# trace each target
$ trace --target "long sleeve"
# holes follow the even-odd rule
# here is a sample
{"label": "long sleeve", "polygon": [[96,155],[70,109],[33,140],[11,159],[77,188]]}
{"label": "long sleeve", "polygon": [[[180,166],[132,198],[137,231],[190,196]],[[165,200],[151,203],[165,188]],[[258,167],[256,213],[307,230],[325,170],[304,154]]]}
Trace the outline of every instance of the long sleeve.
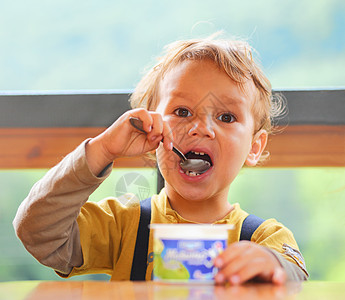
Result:
{"label": "long sleeve", "polygon": [[86,139],[78,148],[68,155],[57,165],[48,171],[46,175],[34,185],[29,194],[19,207],[13,223],[17,235],[29,252],[41,263],[54,269],[63,274],[69,274],[73,267],[82,265],[83,261],[78,225],[76,220],[80,212],[81,207],[85,203],[92,192],[101,184],[111,171],[110,167],[99,177],[94,176],[89,169],[86,161],[85,152],[85,146],[88,141]]}
{"label": "long sleeve", "polygon": [[254,233],[251,240],[268,248],[274,255],[286,272],[288,281],[297,281],[306,280],[309,277],[304,259],[298,248],[297,243],[291,231],[287,229],[284,225],[278,222],[274,219],[269,219],[262,223]]}
{"label": "long sleeve", "polygon": [[307,280],[309,276],[305,268],[300,267],[296,264],[284,258],[283,255],[276,251],[271,249],[271,251],[277,259],[285,271],[287,276],[287,281],[302,281]]}

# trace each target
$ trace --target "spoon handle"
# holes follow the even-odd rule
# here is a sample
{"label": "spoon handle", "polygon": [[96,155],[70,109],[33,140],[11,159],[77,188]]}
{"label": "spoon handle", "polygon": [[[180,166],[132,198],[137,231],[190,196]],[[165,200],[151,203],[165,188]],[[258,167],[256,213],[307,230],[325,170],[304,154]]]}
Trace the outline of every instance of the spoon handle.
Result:
{"label": "spoon handle", "polygon": [[175,147],[173,145],[172,151],[179,156],[182,161],[185,162],[187,159],[182,152]]}
{"label": "spoon handle", "polygon": [[132,117],[130,117],[129,120],[132,126],[138,130],[146,134],[146,133],[143,128],[143,123],[140,119]]}
{"label": "spoon handle", "polygon": [[[134,117],[130,117],[129,120],[132,126],[138,130],[146,134],[146,133],[143,128],[143,122],[139,119]],[[183,153],[179,150],[173,146],[172,151],[178,155],[181,159],[182,161],[186,161],[187,160]],[[163,139],[162,140],[163,142]]]}

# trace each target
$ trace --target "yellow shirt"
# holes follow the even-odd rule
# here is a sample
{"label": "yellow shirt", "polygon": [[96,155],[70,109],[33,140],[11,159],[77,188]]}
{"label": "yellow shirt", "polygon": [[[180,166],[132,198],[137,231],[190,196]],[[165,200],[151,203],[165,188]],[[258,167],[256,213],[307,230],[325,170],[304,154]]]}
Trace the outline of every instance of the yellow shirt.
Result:
{"label": "yellow shirt", "polygon": [[[139,201],[134,195],[128,194],[118,199],[106,199],[98,203],[88,202],[82,207],[78,220],[83,257],[83,265],[80,267],[75,267],[68,277],[75,275],[98,273],[110,274],[112,280],[129,280],[130,276],[140,214],[140,208]],[[287,254],[284,245],[288,245],[290,250],[293,248],[299,250],[297,244],[290,230],[285,227],[274,219],[268,219],[261,224],[253,234],[251,241],[276,251],[282,254],[284,258],[300,266],[304,272],[306,272],[304,264],[299,265],[295,258]],[[194,223],[187,220],[182,217],[175,211],[171,208],[164,189],[159,194],[152,196],[152,204],[151,223]],[[234,228],[229,235],[229,244],[239,241],[242,223],[248,214],[240,208],[239,204],[234,204],[234,208],[227,216],[215,223],[220,224],[233,224]],[[146,280],[151,280],[153,265],[153,243],[152,230],[150,233],[148,255],[148,265],[146,275]]]}

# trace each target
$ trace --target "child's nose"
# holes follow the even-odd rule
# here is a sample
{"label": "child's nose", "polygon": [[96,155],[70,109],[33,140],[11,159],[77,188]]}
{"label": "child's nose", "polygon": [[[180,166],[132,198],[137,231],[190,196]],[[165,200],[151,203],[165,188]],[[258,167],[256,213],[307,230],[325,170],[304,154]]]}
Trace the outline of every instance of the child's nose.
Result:
{"label": "child's nose", "polygon": [[209,118],[205,118],[201,119],[202,118],[198,118],[195,120],[191,121],[191,125],[188,131],[188,135],[193,136],[207,137],[211,139],[214,139],[215,135],[215,133],[213,129],[213,122]]}

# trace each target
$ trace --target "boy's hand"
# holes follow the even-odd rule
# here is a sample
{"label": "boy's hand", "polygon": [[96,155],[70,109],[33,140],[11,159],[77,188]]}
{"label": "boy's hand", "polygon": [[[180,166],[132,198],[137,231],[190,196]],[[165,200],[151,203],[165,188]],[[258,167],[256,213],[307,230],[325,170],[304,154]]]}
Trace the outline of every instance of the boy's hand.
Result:
{"label": "boy's hand", "polygon": [[259,280],[276,284],[282,284],[286,282],[286,274],[278,261],[270,251],[264,247],[249,241],[240,241],[240,242],[232,244],[222,253],[215,259],[215,266],[219,268],[219,270],[215,278],[216,283],[223,283],[228,282],[235,285],[241,284],[255,278]]}
{"label": "boy's hand", "polygon": [[[89,142],[87,146],[86,156],[91,170],[94,174],[99,174],[104,168],[106,166],[118,157],[127,156],[136,156],[156,149],[159,145],[160,141],[164,138],[163,146],[167,150],[171,150],[172,146],[171,131],[169,125],[163,121],[162,116],[158,113],[150,111],[141,108],[128,111],[118,118],[109,128]],[[139,131],[132,126],[129,121],[129,117],[135,117],[139,119],[143,122],[143,128],[146,132],[146,134]]]}

